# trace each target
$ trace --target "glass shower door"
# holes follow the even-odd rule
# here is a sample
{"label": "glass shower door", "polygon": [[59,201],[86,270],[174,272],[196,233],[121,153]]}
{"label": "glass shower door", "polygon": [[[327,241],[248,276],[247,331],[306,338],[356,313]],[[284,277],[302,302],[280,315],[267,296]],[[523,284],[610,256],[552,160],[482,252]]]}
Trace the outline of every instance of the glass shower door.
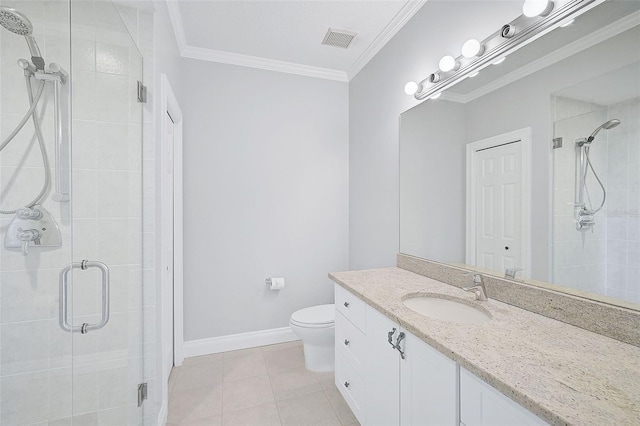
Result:
{"label": "glass shower door", "polygon": [[[78,424],[133,425],[142,424],[142,408],[138,405],[139,385],[143,382],[142,313],[142,105],[137,98],[137,83],[142,80],[142,57],[114,5],[109,1],[71,1],[71,58],[73,85],[72,131],[73,239],[73,267],[68,274],[72,291],[69,300],[72,310],[73,325],[80,330],[73,333],[73,414],[80,417]],[[81,327],[94,328],[83,334]]]}
{"label": "glass shower door", "polygon": [[143,422],[138,389],[143,380],[142,279],[142,105],[137,100],[137,82],[142,79],[142,56],[111,0],[0,0],[0,197],[0,425],[137,425]]}

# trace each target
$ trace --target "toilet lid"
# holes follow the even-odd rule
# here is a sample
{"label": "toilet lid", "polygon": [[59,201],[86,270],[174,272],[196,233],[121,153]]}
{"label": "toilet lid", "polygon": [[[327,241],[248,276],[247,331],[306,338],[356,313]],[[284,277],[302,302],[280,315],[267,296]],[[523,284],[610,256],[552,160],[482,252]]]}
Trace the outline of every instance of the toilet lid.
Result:
{"label": "toilet lid", "polygon": [[331,325],[335,322],[335,304],[327,304],[325,305],[319,305],[306,308],[294,312],[291,316],[291,322],[303,326],[312,327],[314,326]]}

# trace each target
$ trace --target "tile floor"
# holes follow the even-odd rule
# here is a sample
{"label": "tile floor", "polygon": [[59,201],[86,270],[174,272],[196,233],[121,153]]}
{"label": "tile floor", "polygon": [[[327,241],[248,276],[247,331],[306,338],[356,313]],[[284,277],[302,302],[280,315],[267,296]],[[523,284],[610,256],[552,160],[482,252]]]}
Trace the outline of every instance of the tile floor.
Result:
{"label": "tile floor", "polygon": [[335,386],[333,373],[315,373],[305,370],[303,351],[301,341],[281,344],[186,359],[182,366],[173,369],[169,383],[169,409],[167,426],[178,426],[250,425],[254,426],[281,425],[285,426],[322,425],[359,425],[356,419]]}

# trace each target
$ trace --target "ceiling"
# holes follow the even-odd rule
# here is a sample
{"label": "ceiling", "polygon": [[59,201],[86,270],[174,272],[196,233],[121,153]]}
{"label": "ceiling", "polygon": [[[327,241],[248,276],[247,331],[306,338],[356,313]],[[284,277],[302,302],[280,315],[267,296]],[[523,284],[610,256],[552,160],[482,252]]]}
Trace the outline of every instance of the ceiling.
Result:
{"label": "ceiling", "polygon": [[[344,0],[334,1],[312,0],[237,0],[233,1],[217,0],[166,0],[181,55],[185,57],[245,66],[347,82],[362,69],[422,6],[427,0]],[[329,28],[349,31],[358,33],[348,49],[329,46],[321,44]]]}

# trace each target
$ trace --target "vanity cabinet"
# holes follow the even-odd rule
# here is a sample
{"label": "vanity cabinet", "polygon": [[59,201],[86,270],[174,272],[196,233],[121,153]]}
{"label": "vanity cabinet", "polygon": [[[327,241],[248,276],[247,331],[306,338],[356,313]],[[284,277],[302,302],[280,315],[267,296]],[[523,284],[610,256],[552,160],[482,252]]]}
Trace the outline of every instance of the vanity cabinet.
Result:
{"label": "vanity cabinet", "polygon": [[335,326],[335,384],[360,423],[367,426],[382,425],[486,426],[545,425],[543,421],[467,371],[420,339],[337,284],[335,290],[336,315]]}
{"label": "vanity cabinet", "polygon": [[456,362],[446,357],[417,337],[405,331],[406,335],[402,348],[405,354],[405,358],[400,360],[400,393],[401,397],[400,410],[400,425],[404,426],[415,425],[455,425],[459,424],[458,413],[458,367]]}
{"label": "vanity cabinet", "polygon": [[393,425],[399,423],[400,411],[400,390],[399,353],[388,341],[395,342],[399,334],[399,325],[371,307],[366,306],[366,331],[367,355],[364,367],[364,376],[367,383],[366,400],[366,425]]}
{"label": "vanity cabinet", "polygon": [[[456,363],[442,355],[418,338],[401,328],[398,324],[352,295],[340,286],[336,286],[336,373],[335,384],[362,425],[457,425],[457,368]],[[405,355],[394,347],[397,343]],[[398,340],[402,333],[404,337]]]}
{"label": "vanity cabinet", "polygon": [[461,425],[466,426],[513,426],[517,425],[530,426],[547,425],[547,423],[531,413],[526,409],[505,396],[463,368],[460,368],[460,405]]}
{"label": "vanity cabinet", "polygon": [[366,303],[336,284],[335,289],[335,304],[336,308],[335,319],[335,384],[360,423],[365,424],[365,409],[366,385],[364,379],[365,369],[364,364],[367,354],[365,330],[365,315]]}

